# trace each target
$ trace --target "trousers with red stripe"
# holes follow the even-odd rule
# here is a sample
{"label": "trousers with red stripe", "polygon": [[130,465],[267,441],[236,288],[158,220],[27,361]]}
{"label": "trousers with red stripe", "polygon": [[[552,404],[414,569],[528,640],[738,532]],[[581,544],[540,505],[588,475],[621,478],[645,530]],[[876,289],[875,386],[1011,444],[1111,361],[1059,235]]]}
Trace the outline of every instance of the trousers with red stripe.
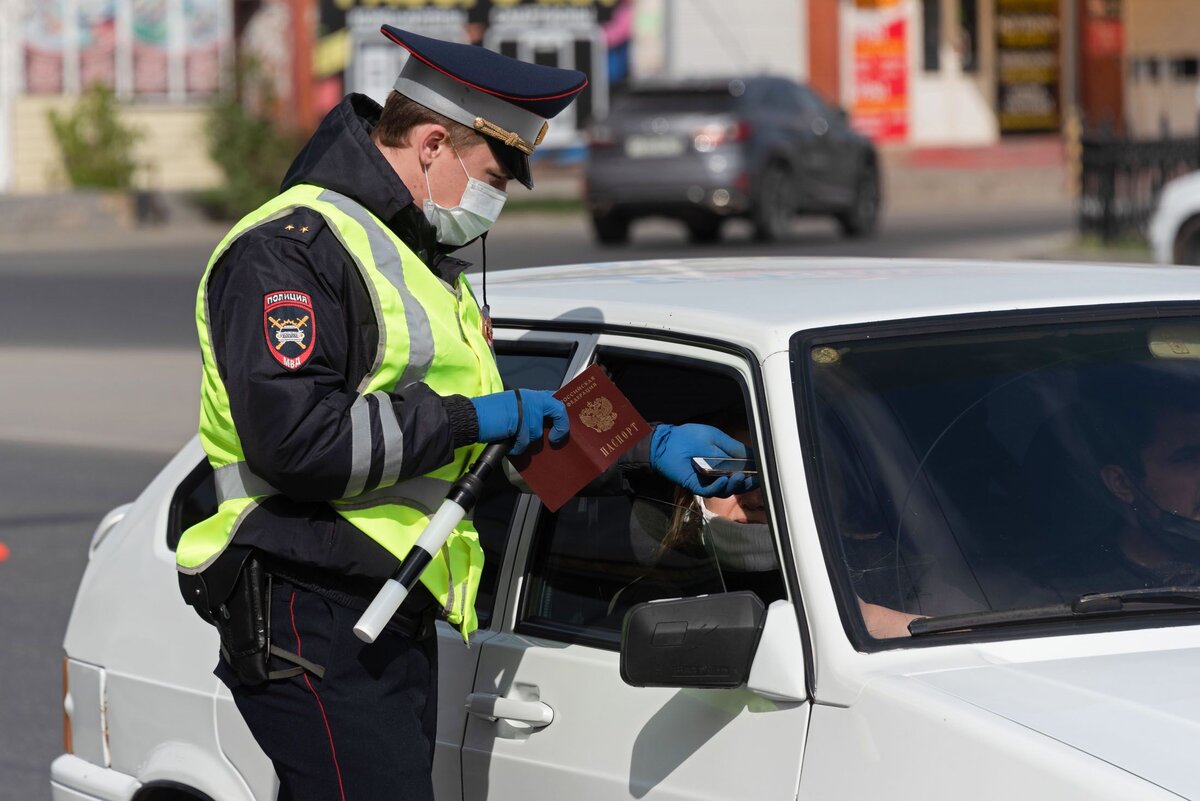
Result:
{"label": "trousers with red stripe", "polygon": [[[242,685],[222,660],[214,672],[227,686],[257,742],[272,761],[280,782],[279,801],[433,801],[431,770],[436,727],[437,669],[436,636],[418,640],[386,628],[372,645],[360,642],[351,629],[361,613],[276,579],[271,596],[271,639],[274,644],[325,667],[323,679],[308,673],[251,687]],[[272,656],[270,668],[275,671],[293,666]]]}

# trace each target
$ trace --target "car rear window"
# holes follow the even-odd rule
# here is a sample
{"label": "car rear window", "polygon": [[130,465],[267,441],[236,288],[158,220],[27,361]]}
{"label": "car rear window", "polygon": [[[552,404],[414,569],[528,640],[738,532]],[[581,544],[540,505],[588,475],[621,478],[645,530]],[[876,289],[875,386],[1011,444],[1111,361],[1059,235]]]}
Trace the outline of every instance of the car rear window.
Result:
{"label": "car rear window", "polygon": [[618,98],[614,103],[614,112],[619,113],[697,113],[725,112],[733,109],[737,99],[733,96],[728,88],[706,90],[686,90],[640,91],[630,93]]}
{"label": "car rear window", "polygon": [[826,547],[834,552],[849,609],[868,604],[918,617],[972,615],[979,632],[1018,621],[987,618],[988,613],[1065,606],[1069,612],[1083,595],[1200,586],[1200,317],[1158,317],[1132,309],[1041,322],[979,328],[890,335],[879,327],[795,338],[799,409],[812,434]]}

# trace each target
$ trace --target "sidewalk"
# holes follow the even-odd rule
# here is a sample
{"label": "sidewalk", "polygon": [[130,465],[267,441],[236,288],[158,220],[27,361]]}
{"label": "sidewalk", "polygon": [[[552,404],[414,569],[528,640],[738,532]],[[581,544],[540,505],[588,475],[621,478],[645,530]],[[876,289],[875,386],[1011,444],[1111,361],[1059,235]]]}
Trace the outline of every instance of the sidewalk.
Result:
{"label": "sidewalk", "polygon": [[904,215],[945,209],[959,212],[1016,209],[1023,210],[1072,208],[1074,202],[1069,193],[1067,164],[1062,143],[1058,137],[1029,137],[1006,140],[985,147],[886,147],[879,150],[884,178],[885,202],[892,212]]}
{"label": "sidewalk", "polygon": [[132,200],[117,194],[94,192],[65,192],[60,194],[25,196],[0,195],[0,253],[60,251],[165,246],[219,242],[229,227],[229,223],[208,220],[182,197],[168,195],[161,198],[168,219],[158,224],[137,225]]}
{"label": "sidewalk", "polygon": [[[890,220],[963,218],[1045,211],[1060,214],[1074,206],[1067,189],[1067,171],[1061,141],[1054,137],[1030,137],[979,148],[923,148],[889,147],[880,149],[885,215]],[[181,196],[162,197],[168,217],[164,224],[138,226],[130,200],[100,193],[80,192],[40,196],[0,196],[0,252],[146,247],[217,243],[229,228],[229,222],[208,220]],[[544,162],[535,169],[535,191],[513,186],[506,215],[511,222],[521,218],[523,225],[559,224],[565,216],[577,217],[584,184],[582,164],[559,166]],[[563,213],[547,214],[547,205],[562,201]]]}

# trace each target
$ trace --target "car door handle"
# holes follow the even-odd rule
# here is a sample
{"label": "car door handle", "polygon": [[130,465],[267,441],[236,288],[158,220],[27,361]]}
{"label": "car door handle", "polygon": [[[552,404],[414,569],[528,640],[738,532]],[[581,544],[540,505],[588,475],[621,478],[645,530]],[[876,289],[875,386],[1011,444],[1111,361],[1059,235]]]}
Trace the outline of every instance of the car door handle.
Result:
{"label": "car door handle", "polygon": [[473,693],[467,696],[466,709],[472,715],[491,720],[501,719],[524,723],[536,728],[547,726],[553,721],[554,713],[550,706],[540,701],[528,701],[506,698],[494,694],[480,693]]}

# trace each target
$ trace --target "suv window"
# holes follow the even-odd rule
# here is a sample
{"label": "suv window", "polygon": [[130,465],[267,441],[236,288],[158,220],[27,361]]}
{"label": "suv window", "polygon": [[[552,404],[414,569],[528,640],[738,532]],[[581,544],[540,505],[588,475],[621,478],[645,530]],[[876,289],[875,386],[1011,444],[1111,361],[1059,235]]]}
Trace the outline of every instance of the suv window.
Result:
{"label": "suv window", "polygon": [[[559,640],[616,648],[624,615],[636,602],[746,589],[757,591],[766,604],[785,596],[784,586],[761,492],[739,496],[744,511],[723,510],[707,521],[697,499],[653,474],[648,468],[624,470],[627,486],[615,489],[609,473],[555,513],[541,511],[527,563],[517,630]],[[736,436],[754,442],[745,389],[738,372],[722,366],[678,357],[660,357],[632,351],[601,347],[597,360],[646,419],[673,423],[700,422],[716,424]],[[737,515],[746,515],[746,522],[735,522]]]}
{"label": "suv window", "polygon": [[825,102],[809,88],[797,85],[793,88],[796,100],[806,118],[823,117],[830,121],[833,112]]}
{"label": "suv window", "polygon": [[791,114],[806,113],[810,110],[802,105],[795,86],[784,82],[771,83],[764,96],[763,105],[773,111]]}

